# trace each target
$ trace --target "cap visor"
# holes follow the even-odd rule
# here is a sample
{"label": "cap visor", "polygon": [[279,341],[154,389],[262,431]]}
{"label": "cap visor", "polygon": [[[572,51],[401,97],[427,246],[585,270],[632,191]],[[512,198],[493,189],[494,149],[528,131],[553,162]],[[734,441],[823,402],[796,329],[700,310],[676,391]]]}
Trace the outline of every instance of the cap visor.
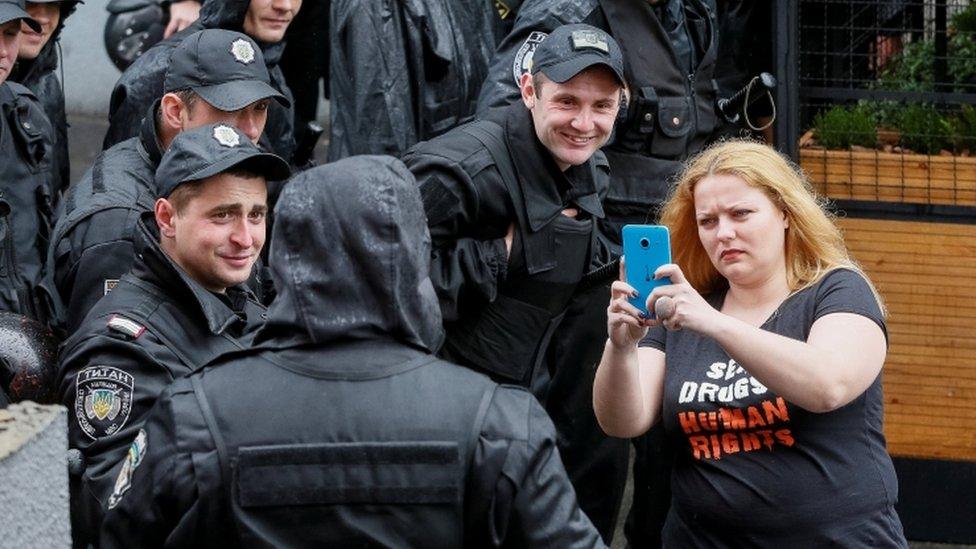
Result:
{"label": "cap visor", "polygon": [[602,65],[608,68],[617,78],[621,85],[625,85],[625,80],[622,74],[608,62],[605,56],[594,54],[585,54],[548,66],[538,69],[551,80],[557,83],[564,83],[588,68],[597,65]]}
{"label": "cap visor", "polygon": [[193,91],[202,97],[207,103],[220,110],[229,112],[242,109],[257,101],[265,99],[275,99],[286,108],[290,106],[290,100],[267,83],[256,80],[238,80],[210,86],[193,87]]}
{"label": "cap visor", "polygon": [[17,19],[23,20],[30,28],[36,32],[41,32],[42,29],[40,24],[29,16],[27,12],[16,5],[4,3],[0,5],[0,24],[4,24]]}
{"label": "cap visor", "polygon": [[236,167],[245,168],[255,173],[263,176],[268,181],[278,181],[288,179],[291,174],[290,166],[280,157],[271,153],[259,152],[253,149],[242,149],[219,160],[185,178],[183,182],[201,180],[221,173]]}

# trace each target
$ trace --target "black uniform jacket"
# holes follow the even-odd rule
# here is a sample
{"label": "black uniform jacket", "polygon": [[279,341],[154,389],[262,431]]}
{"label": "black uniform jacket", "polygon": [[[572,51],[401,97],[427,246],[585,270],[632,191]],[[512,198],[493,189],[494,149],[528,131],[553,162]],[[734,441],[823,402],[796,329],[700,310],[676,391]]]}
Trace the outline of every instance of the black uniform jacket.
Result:
{"label": "black uniform jacket", "polygon": [[486,377],[435,358],[430,351],[441,339],[439,308],[428,277],[429,242],[421,204],[411,175],[399,161],[383,157],[356,157],[303,172],[290,182],[279,201],[271,259],[280,292],[251,351],[224,356],[209,366],[170,385],[150,414],[138,452],[130,452],[130,477],[120,476],[121,497],[107,515],[101,538],[105,547],[195,546],[362,547],[590,547],[602,545],[590,522],[579,510],[555,447],[553,427],[539,404],[524,390],[496,385]]}
{"label": "black uniform jacket", "polygon": [[[479,90],[488,74],[489,61],[496,45],[493,28],[501,25],[500,8],[485,0],[332,0],[331,60],[330,97],[341,108],[331,109],[329,159],[334,160],[357,154],[400,154],[419,141],[431,138],[473,118]],[[515,18],[509,9],[504,9],[506,18]]]}
{"label": "black uniform jacket", "polygon": [[138,227],[141,250],[131,272],[122,277],[117,287],[94,307],[76,333],[61,348],[59,379],[61,401],[69,410],[69,447],[81,450],[85,463],[79,490],[72,494],[75,538],[97,532],[102,512],[115,483],[119,464],[162,390],[175,379],[199,368],[221,353],[247,347],[265,315],[264,308],[243,288],[229,288],[224,299],[203,288],[172,262],[160,248],[152,214],[147,214]]}
{"label": "black uniform jacket", "polygon": [[[200,13],[200,18],[186,29],[155,45],[138,58],[122,75],[113,90],[109,108],[110,126],[103,145],[104,150],[135,135],[139,132],[140,122],[152,103],[162,97],[165,74],[168,69],[173,49],[187,36],[205,28],[216,28],[243,32],[243,23],[250,0],[204,0]],[[267,123],[261,140],[271,151],[288,160],[292,159],[295,147],[293,120],[293,109],[284,107],[278,101],[270,101]],[[275,44],[260,44],[271,79],[271,85],[291,101],[292,97],[278,64],[285,45],[283,41]]]}
{"label": "black uniform jacket", "polygon": [[[603,218],[601,199],[608,190],[609,171],[604,155],[599,151],[586,163],[560,173],[549,153],[535,136],[530,112],[520,103],[489,114],[496,125],[483,120],[473,123],[493,134],[514,170],[507,176],[483,140],[466,125],[413,148],[403,158],[417,179],[424,202],[433,243],[431,278],[438,293],[450,345],[464,332],[501,340],[503,331],[525,336],[526,360],[531,361],[539,336],[526,323],[548,322],[551,315],[543,314],[536,320],[528,309],[516,319],[510,310],[490,326],[462,330],[459,324],[484,314],[486,305],[498,301],[506,282],[515,278],[515,270],[531,279],[555,271],[565,250],[557,246],[557,227],[563,208],[577,207],[581,218]],[[586,270],[608,259],[603,242],[594,226],[582,246],[591,259],[578,267],[574,283]],[[475,353],[469,348],[463,362],[501,374],[506,361],[494,361],[493,352]],[[528,363],[506,373],[502,378],[523,383]],[[513,363],[514,343],[511,338],[494,346]],[[516,233],[510,259],[503,238],[513,222]],[[520,288],[512,287],[512,293],[521,293]]]}
{"label": "black uniform jacket", "polygon": [[625,69],[631,96],[617,124],[613,140],[604,148],[614,175],[604,205],[614,225],[606,230],[617,242],[622,222],[646,223],[653,218],[653,208],[667,196],[669,180],[680,170],[682,161],[702,148],[714,137],[718,123],[715,107],[717,89],[713,80],[717,51],[714,0],[668,0],[665,8],[679,29],[668,29],[655,10],[646,3],[629,0],[527,0],[521,6],[512,31],[499,46],[478,100],[478,114],[519,101],[518,78],[529,66],[535,47],[554,29],[564,24],[586,23],[605,30],[619,42],[624,55]]}
{"label": "black uniform jacket", "polygon": [[10,81],[0,84],[0,310],[23,314],[45,322],[50,312],[43,297],[44,275],[44,261],[52,216],[51,203],[53,189],[51,168],[53,130],[36,97],[28,88],[15,82]]}
{"label": "black uniform jacket", "polygon": [[67,125],[64,91],[60,80],[57,75],[60,58],[60,47],[59,40],[67,18],[76,10],[77,2],[70,0],[61,1],[59,23],[36,59],[27,61],[19,60],[15,65],[10,76],[10,80],[20,83],[32,91],[36,96],[53,127],[53,148],[52,167],[54,172],[53,191],[57,197],[66,189],[70,182],[70,160],[68,150]]}
{"label": "black uniform jacket", "polygon": [[98,154],[92,167],[68,192],[59,207],[48,256],[48,268],[65,309],[63,324],[69,334],[74,332],[98,300],[109,292],[130,269],[135,256],[136,226],[141,214],[153,209],[156,195],[155,172],[162,154],[157,138],[154,114],[157,102],[148,111],[140,126],[140,134]]}

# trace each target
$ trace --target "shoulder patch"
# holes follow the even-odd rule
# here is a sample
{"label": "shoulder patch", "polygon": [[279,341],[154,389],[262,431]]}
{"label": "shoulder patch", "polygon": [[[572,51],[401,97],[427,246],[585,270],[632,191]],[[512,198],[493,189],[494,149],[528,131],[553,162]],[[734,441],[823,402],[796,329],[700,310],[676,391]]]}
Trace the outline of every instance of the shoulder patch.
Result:
{"label": "shoulder patch", "polygon": [[103,284],[103,296],[108,294],[110,292],[115,289],[119,282],[119,279],[104,279]]}
{"label": "shoulder patch", "polygon": [[114,434],[123,428],[130,414],[133,399],[134,377],[118,368],[106,366],[93,366],[82,369],[76,376],[76,392],[74,408],[76,418],[82,431],[93,440]]}
{"label": "shoulder patch", "polygon": [[531,70],[531,66],[534,53],[539,44],[549,35],[547,33],[539,31],[533,31],[517,51],[512,68],[513,76],[516,86],[519,87],[522,74]]}
{"label": "shoulder patch", "polygon": [[130,489],[133,473],[143,460],[148,444],[147,435],[145,429],[140,429],[136,437],[130,447],[118,476],[112,493],[108,502],[108,509],[113,509],[121,502],[122,496]]}
{"label": "shoulder patch", "polygon": [[[113,330],[127,335],[135,339],[139,337],[145,332],[146,328],[143,326],[127,318],[117,315],[113,315],[109,320],[107,324],[108,327]],[[108,281],[106,281],[106,290],[111,291],[108,287]]]}

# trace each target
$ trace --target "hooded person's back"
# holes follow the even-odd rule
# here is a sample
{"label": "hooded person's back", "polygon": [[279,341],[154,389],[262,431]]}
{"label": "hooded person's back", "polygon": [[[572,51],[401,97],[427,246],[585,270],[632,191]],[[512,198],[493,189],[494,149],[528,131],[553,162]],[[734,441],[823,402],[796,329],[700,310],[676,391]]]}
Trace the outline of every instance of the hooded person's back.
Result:
{"label": "hooded person's back", "polygon": [[[244,21],[251,0],[204,0],[198,20],[185,29],[156,44],[132,63],[120,77],[113,90],[109,108],[109,127],[103,143],[103,150],[138,134],[141,121],[154,101],[162,97],[165,77],[173,51],[187,36],[206,28],[215,28],[243,32]],[[276,102],[271,102],[268,109],[268,118],[261,141],[273,152],[290,161],[294,152],[295,146],[292,107],[286,108]],[[271,44],[259,42],[270,76],[272,86],[287,97],[291,104],[292,95],[285,82],[279,63],[286,43],[282,42]]]}
{"label": "hooded person's back", "polygon": [[102,539],[107,546],[138,545],[155,538],[174,546],[209,541],[226,543],[231,532],[239,533],[239,544],[282,546],[339,545],[407,547],[512,546],[599,547],[599,536],[579,508],[556,451],[553,426],[529,392],[495,384],[486,377],[436,358],[431,352],[441,340],[441,317],[428,272],[431,243],[414,178],[398,160],[384,157],[355,157],[301,173],[288,183],[277,205],[271,259],[279,291],[253,349],[219,359],[202,371],[176,382],[165,392],[147,424],[144,449],[131,480],[130,492],[108,513]]}

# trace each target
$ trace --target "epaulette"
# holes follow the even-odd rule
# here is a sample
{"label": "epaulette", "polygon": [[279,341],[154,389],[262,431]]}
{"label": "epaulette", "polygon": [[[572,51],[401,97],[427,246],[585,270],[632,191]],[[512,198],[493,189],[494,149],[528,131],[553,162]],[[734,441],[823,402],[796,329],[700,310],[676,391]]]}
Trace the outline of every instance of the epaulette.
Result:
{"label": "epaulette", "polygon": [[115,314],[108,320],[107,325],[109,329],[126,335],[134,339],[136,339],[142,335],[146,330],[145,326],[139,324],[134,321],[117,314]]}

